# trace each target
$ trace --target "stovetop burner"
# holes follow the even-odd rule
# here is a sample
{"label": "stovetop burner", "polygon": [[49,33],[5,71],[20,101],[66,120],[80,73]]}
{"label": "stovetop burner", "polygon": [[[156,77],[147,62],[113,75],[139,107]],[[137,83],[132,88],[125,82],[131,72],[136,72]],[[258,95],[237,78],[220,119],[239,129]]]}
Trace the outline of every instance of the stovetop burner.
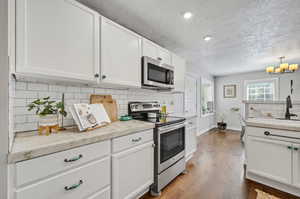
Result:
{"label": "stovetop burner", "polygon": [[144,118],[139,120],[150,122],[153,123],[155,123],[156,126],[162,126],[171,124],[176,123],[182,122],[185,121],[185,118],[177,117],[172,117],[166,116],[168,117],[164,117],[148,118]]}

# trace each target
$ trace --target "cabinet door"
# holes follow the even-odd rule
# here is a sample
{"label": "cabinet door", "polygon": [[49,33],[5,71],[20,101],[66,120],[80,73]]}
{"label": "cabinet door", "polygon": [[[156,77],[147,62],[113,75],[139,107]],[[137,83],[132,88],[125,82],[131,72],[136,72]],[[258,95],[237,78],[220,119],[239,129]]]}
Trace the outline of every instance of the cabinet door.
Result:
{"label": "cabinet door", "polygon": [[178,56],[174,54],[172,54],[172,64],[175,68],[174,79],[175,79],[174,81],[175,87],[174,91],[179,92],[184,92],[185,88],[185,74],[186,64],[185,60]]}
{"label": "cabinet door", "polygon": [[102,18],[101,35],[101,73],[103,82],[108,83],[126,86],[141,87],[141,37],[125,28],[105,18]]}
{"label": "cabinet door", "polygon": [[158,54],[157,45],[150,41],[146,39],[143,39],[143,56],[147,56],[152,58],[154,59],[158,59]]}
{"label": "cabinet door", "polygon": [[171,53],[167,50],[158,46],[158,58],[163,62],[161,63],[171,65]]}
{"label": "cabinet door", "polygon": [[95,75],[99,70],[99,14],[75,1],[71,0],[30,0],[26,1],[22,0],[16,0],[16,72],[22,74],[37,76],[44,76],[54,78],[83,80],[92,81],[96,81]]}
{"label": "cabinet door", "polygon": [[112,158],[112,195],[113,199],[125,199],[134,198],[147,188],[153,183],[154,171],[154,158],[153,141],[148,143],[144,144],[122,152],[113,155]]}
{"label": "cabinet door", "polygon": [[292,174],[293,178],[293,185],[298,186],[296,187],[300,188],[300,145],[298,144],[293,144],[293,176]]}
{"label": "cabinet door", "polygon": [[247,172],[248,172],[280,182],[290,184],[292,181],[292,144],[288,142],[274,140],[249,136],[247,138]]}
{"label": "cabinet door", "polygon": [[187,161],[192,158],[193,154],[196,150],[196,128],[187,128],[185,134],[185,157],[186,161]]}

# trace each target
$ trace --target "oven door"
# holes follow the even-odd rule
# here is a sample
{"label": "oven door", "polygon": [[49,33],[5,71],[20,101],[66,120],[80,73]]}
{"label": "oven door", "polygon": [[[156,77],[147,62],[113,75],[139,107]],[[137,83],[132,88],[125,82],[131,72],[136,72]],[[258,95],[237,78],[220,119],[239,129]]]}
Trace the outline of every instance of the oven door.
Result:
{"label": "oven door", "polygon": [[157,87],[166,88],[174,88],[174,67],[166,65],[165,64],[161,65],[160,61],[144,56],[142,59],[142,84],[145,86]]}
{"label": "oven door", "polygon": [[158,172],[160,173],[169,167],[182,158],[184,158],[185,152],[185,124],[183,123],[178,123],[180,124],[176,124],[160,127],[158,129]]}

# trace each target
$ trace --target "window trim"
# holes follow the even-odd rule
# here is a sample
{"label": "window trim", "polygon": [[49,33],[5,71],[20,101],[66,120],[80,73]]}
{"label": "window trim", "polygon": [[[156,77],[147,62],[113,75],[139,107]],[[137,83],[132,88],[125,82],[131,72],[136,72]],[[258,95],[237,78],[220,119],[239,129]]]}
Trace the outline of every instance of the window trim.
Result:
{"label": "window trim", "polygon": [[[215,102],[215,92],[214,81],[204,78],[201,78],[200,96],[200,112],[201,117],[206,117],[210,116],[215,115],[216,111]],[[212,89],[212,93],[213,105],[213,112],[207,113],[203,113],[202,108],[202,102],[203,104],[202,98],[202,94],[203,84],[210,84]]]}
{"label": "window trim", "polygon": [[[279,78],[266,78],[262,79],[248,80],[246,80],[244,82],[244,94],[243,98],[244,100],[248,100],[247,89],[247,85],[251,83],[269,82],[274,82],[274,90],[275,94],[272,101],[280,99],[279,98]],[[255,101],[262,101],[260,100],[252,100]]]}

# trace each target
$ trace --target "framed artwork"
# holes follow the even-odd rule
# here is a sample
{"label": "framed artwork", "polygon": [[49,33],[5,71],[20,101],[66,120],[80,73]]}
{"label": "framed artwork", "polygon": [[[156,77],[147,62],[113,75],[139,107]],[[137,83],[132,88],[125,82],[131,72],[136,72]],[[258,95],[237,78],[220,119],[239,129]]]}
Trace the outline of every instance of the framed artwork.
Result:
{"label": "framed artwork", "polygon": [[224,85],[223,94],[225,99],[226,98],[236,98],[236,85]]}

